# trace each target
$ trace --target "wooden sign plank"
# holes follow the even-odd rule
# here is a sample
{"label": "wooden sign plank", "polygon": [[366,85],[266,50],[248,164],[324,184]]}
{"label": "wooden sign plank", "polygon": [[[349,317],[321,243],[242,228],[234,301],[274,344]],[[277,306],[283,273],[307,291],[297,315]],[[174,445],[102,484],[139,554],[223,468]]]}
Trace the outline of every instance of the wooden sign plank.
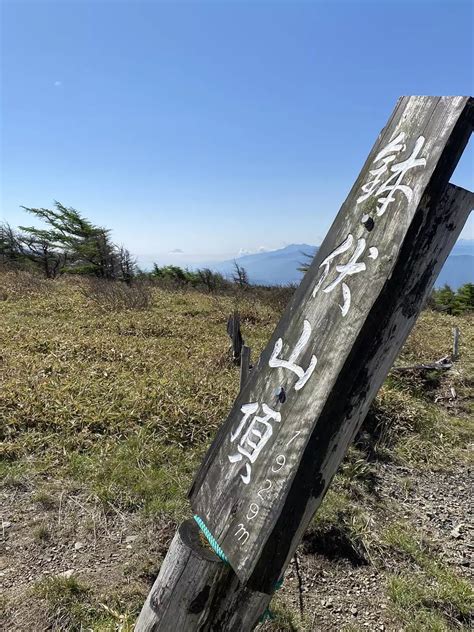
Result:
{"label": "wooden sign plank", "polygon": [[[177,625],[182,632],[208,632],[219,630],[245,631],[255,628],[269,602],[271,595],[255,591],[240,582],[234,571],[200,542],[198,525],[193,521],[187,521],[180,526],[164,560],[157,578],[143,607],[134,632],[167,632]],[[425,278],[427,288],[436,275],[445,257],[455,242],[474,204],[474,194],[449,184],[434,213],[430,211],[430,216],[438,227],[430,243],[430,258],[437,265],[431,266],[431,279]],[[289,555],[294,550],[305,525],[304,518],[289,549]],[[310,464],[316,461],[309,442],[302,459],[309,459]],[[283,512],[274,530],[285,530],[285,516],[292,514]],[[288,498],[300,499],[300,495],[291,493],[298,484],[296,476]],[[413,279],[420,278],[418,269],[413,271],[412,279],[406,285],[411,288]],[[288,554],[286,560],[279,559],[281,573],[283,573],[288,561]],[[264,551],[259,563],[268,564]],[[315,499],[309,502],[307,507],[310,512]],[[334,463],[340,458],[340,451],[334,457]]]}
{"label": "wooden sign plank", "polygon": [[325,492],[369,406],[414,323],[425,296],[460,229],[452,191],[445,188],[472,131],[474,103],[469,97],[402,97],[397,104],[389,122],[379,136],[361,172],[311,266],[207,454],[190,491],[191,505],[221,546],[240,580],[255,589],[270,593]]}

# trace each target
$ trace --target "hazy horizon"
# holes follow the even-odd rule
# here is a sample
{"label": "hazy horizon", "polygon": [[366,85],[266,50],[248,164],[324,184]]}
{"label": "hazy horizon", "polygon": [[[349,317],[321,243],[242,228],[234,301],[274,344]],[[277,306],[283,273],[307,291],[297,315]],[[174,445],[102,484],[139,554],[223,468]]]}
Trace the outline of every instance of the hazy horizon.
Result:
{"label": "hazy horizon", "polygon": [[[176,265],[183,268],[195,269],[200,266],[209,266],[234,260],[238,260],[248,255],[256,255],[266,253],[278,252],[288,247],[295,246],[300,247],[303,254],[305,247],[317,248],[321,243],[309,244],[305,242],[290,244],[286,244],[279,248],[269,249],[264,249],[260,248],[253,251],[246,251],[235,254],[231,253],[225,253],[212,259],[201,256],[195,256],[191,254],[173,252],[152,254],[150,253],[137,256],[137,262],[140,268],[144,270],[152,269],[154,263],[160,266],[169,265]],[[467,246],[470,255],[474,257],[474,239],[459,237],[451,254],[457,254],[456,251],[459,246]],[[474,268],[473,270],[473,282],[474,280]]]}

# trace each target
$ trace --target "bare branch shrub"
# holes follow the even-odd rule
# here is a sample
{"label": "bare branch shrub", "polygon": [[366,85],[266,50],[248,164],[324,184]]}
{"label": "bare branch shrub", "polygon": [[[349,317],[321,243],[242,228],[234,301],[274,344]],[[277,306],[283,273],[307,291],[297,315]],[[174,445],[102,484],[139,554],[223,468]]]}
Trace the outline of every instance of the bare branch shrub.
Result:
{"label": "bare branch shrub", "polygon": [[88,278],[81,287],[81,292],[87,299],[92,301],[101,309],[105,311],[120,311],[129,309],[134,310],[144,310],[149,308],[151,304],[152,294],[151,285],[142,280],[131,285],[118,281],[111,281],[95,278]]}
{"label": "bare branch shrub", "polygon": [[234,260],[234,267],[233,280],[234,284],[241,288],[247,288],[250,284],[247,271],[244,267],[238,264],[238,262]]}

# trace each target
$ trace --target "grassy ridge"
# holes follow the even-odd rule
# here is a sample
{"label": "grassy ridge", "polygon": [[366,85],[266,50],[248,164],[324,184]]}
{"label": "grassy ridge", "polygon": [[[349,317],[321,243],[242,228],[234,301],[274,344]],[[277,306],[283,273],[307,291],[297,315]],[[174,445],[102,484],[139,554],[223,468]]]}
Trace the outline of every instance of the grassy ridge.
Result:
{"label": "grassy ridge", "polygon": [[[203,453],[230,408],[238,389],[238,370],[230,360],[226,321],[233,309],[240,310],[243,334],[255,360],[267,341],[281,313],[281,305],[270,296],[247,289],[233,296],[149,288],[150,300],[142,302],[144,309],[128,309],[126,301],[114,303],[89,290],[86,282],[76,280],[43,281],[29,275],[8,273],[0,277],[1,356],[0,361],[1,478],[6,487],[26,478],[37,487],[46,504],[55,491],[51,480],[70,480],[81,486],[107,507],[178,522],[187,512],[186,493]],[[337,533],[357,555],[372,560],[392,546],[393,551],[401,546],[395,537],[367,527],[374,506],[368,490],[374,463],[387,460],[412,467],[435,469],[470,460],[467,444],[473,432],[471,391],[474,383],[474,321],[472,316],[453,317],[425,311],[397,362],[403,365],[435,360],[450,353],[452,326],[461,328],[461,357],[447,375],[392,375],[386,382],[311,528],[321,541]],[[439,607],[438,600],[412,596],[407,606],[407,576],[395,576],[388,587],[395,607],[410,608],[429,623],[416,629],[450,629],[429,627],[430,620],[447,625],[446,612],[465,613],[467,598]],[[94,600],[89,589],[76,583],[57,580],[69,586],[75,611],[84,611],[77,604]],[[425,563],[419,572],[435,574],[444,587],[449,583],[437,562]],[[57,596],[54,582],[36,590],[36,598],[54,603]],[[106,623],[89,623],[91,629],[116,629],[115,616],[101,610]]]}
{"label": "grassy ridge", "polygon": [[[75,476],[92,481],[97,491],[127,506],[147,505],[149,498],[158,511],[157,490],[166,489],[164,510],[170,511],[170,502],[181,503],[184,497],[184,489],[206,443],[223,420],[235,395],[238,383],[238,372],[228,360],[227,315],[237,306],[241,312],[247,340],[256,353],[260,351],[276,320],[276,313],[266,305],[256,304],[248,298],[216,297],[195,292],[183,294],[153,289],[153,307],[145,311],[123,310],[110,311],[85,297],[83,285],[70,282],[43,282],[23,297],[0,302],[2,359],[1,370],[3,388],[0,403],[3,439],[2,452],[7,469],[27,467],[46,474],[50,468],[62,468]],[[10,275],[3,283],[18,284],[26,275]],[[180,485],[185,473],[187,478],[182,489]]]}

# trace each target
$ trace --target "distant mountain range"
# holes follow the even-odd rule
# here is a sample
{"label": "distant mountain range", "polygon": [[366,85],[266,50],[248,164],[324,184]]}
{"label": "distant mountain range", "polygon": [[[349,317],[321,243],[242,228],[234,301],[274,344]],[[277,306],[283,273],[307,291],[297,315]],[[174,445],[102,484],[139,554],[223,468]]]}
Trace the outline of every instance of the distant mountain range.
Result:
{"label": "distant mountain range", "polygon": [[[297,268],[311,260],[305,254],[313,256],[317,251],[318,247],[307,244],[292,244],[278,250],[262,252],[242,256],[232,260],[206,263],[195,267],[207,267],[228,277],[232,276],[234,269],[234,260],[246,269],[251,283],[269,285],[283,285],[300,282],[303,275]],[[474,282],[474,240],[458,240],[436,281],[435,286],[439,287],[447,284],[455,289],[468,282]]]}

